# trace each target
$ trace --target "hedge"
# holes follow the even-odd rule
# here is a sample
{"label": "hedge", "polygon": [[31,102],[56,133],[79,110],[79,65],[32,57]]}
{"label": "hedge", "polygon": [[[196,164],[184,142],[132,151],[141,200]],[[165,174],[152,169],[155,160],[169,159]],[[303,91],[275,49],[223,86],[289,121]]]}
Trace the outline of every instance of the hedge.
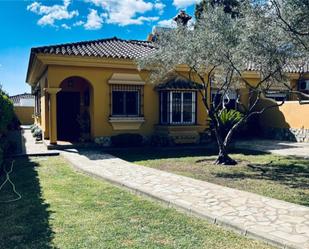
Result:
{"label": "hedge", "polygon": [[13,119],[14,115],[13,103],[12,102],[9,98],[9,97],[2,89],[0,85],[0,165],[2,165],[3,161],[3,153],[5,153],[5,147],[4,149],[6,142],[4,141],[5,139],[5,135],[8,129],[8,127],[11,123]]}
{"label": "hedge", "polygon": [[7,130],[8,125],[10,124],[14,116],[14,112],[13,105],[12,101],[11,101],[6,93],[0,88],[0,135],[3,135]]}

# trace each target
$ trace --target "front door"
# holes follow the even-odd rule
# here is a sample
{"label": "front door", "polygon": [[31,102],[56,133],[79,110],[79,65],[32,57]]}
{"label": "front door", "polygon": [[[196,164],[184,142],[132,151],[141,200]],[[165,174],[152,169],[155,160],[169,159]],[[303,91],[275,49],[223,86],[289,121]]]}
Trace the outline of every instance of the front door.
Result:
{"label": "front door", "polygon": [[79,124],[77,120],[80,113],[80,92],[64,92],[60,91],[57,95],[57,132],[58,140],[69,141],[78,141],[80,134]]}

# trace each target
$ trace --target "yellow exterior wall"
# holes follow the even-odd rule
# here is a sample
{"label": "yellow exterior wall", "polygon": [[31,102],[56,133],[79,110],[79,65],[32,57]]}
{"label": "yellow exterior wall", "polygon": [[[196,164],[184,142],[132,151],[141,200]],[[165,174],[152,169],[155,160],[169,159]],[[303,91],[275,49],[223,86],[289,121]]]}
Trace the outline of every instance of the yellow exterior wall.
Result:
{"label": "yellow exterior wall", "polygon": [[309,104],[300,105],[298,101],[291,101],[285,103],[279,107],[270,109],[265,112],[260,117],[260,121],[262,126],[268,127],[281,128],[300,128],[309,129]]}
{"label": "yellow exterior wall", "polygon": [[[80,77],[84,79],[91,85],[89,113],[91,120],[91,134],[92,138],[104,136],[111,136],[122,133],[138,133],[142,135],[150,135],[154,133],[156,125],[159,124],[159,99],[158,92],[154,90],[155,85],[148,82],[149,76],[149,72],[145,71],[139,71],[130,64],[123,66],[118,66],[116,59],[111,66],[100,66],[96,64],[85,66],[76,61],[76,65],[56,65],[52,64],[47,67],[47,71],[43,74],[39,82],[42,94],[41,99],[41,116],[36,118],[36,122],[38,122],[44,131],[44,137],[48,139],[49,133],[49,123],[50,123],[48,103],[49,103],[49,95],[44,89],[62,88],[61,83],[66,79],[70,77]],[[135,74],[139,74],[142,79],[147,83],[144,86],[144,103],[143,110],[145,121],[142,125],[139,130],[115,130],[109,121],[110,113],[110,87],[108,81],[114,73]],[[286,105],[280,108],[278,113],[270,113],[270,111],[264,114],[262,118],[263,122],[276,127],[291,127],[296,128],[309,127],[307,119],[300,121],[299,114],[303,117],[309,116],[307,107],[303,106],[299,106],[295,103],[288,106]],[[208,127],[208,117],[200,94],[197,94],[197,122],[199,133]],[[241,102],[247,107],[249,104],[249,89],[244,87],[239,90]],[[255,85],[259,82],[257,73],[248,73],[246,79],[250,84]],[[295,86],[296,78],[293,78],[290,83]],[[66,64],[72,60],[66,57],[62,57],[66,59]],[[297,108],[301,112],[293,112],[293,108]],[[282,116],[287,116],[283,122]],[[125,66],[131,69],[124,69]]]}
{"label": "yellow exterior wall", "polygon": [[[154,131],[156,126],[159,122],[159,97],[158,92],[154,90],[155,85],[146,81],[149,79],[149,73],[145,71],[141,71],[130,69],[88,67],[74,66],[62,66],[52,65],[48,67],[47,79],[48,83],[48,88],[61,88],[61,83],[66,79],[70,77],[82,77],[91,84],[92,90],[90,94],[90,106],[91,128],[91,137],[110,136],[122,133],[138,133],[142,135],[151,135]],[[139,130],[114,130],[109,121],[110,111],[110,87],[108,81],[114,73],[130,73],[139,74],[142,79],[147,83],[144,86],[144,115],[145,121],[142,125]],[[204,105],[203,105],[201,96],[198,93],[197,114],[197,123],[205,127],[207,123],[207,116]],[[45,108],[42,108],[42,117],[45,117]],[[42,125],[43,131],[44,129],[44,125]]]}
{"label": "yellow exterior wall", "polygon": [[34,117],[33,119],[34,111],[34,107],[15,106],[14,106],[14,111],[18,119],[22,125],[30,125],[34,123]]}
{"label": "yellow exterior wall", "polygon": [[[272,108],[264,112],[260,117],[260,123],[263,127],[282,128],[308,129],[309,129],[309,104],[300,104],[297,100],[297,94],[293,94],[289,97],[290,101],[286,101],[282,106],[278,107]],[[293,90],[297,91],[297,83],[300,76],[299,74],[290,74],[290,85]],[[263,106],[274,105],[273,101],[268,100],[264,100],[259,107]],[[307,80],[309,77],[308,73],[302,76]]]}

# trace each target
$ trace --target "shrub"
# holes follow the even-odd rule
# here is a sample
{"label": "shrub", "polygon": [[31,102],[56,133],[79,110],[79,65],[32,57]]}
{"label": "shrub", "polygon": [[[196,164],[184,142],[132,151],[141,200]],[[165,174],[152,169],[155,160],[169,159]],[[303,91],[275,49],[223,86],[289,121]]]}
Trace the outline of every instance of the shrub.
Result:
{"label": "shrub", "polygon": [[122,134],[116,135],[111,137],[111,142],[112,146],[119,147],[131,147],[141,146],[143,142],[143,137],[139,134],[130,134],[124,133],[126,134]]}
{"label": "shrub", "polygon": [[219,117],[221,125],[221,131],[224,137],[225,136],[228,135],[227,134],[233,126],[243,118],[243,114],[233,109],[230,110],[224,109],[220,112]]}
{"label": "shrub", "polygon": [[14,154],[16,152],[17,148],[17,143],[14,141],[7,139],[7,137],[4,137],[2,141],[2,148],[3,152],[5,155]]}
{"label": "shrub", "polygon": [[33,133],[33,137],[35,137],[37,141],[40,140],[42,140],[42,130],[41,129],[37,127],[37,129],[35,129]]}
{"label": "shrub", "polygon": [[8,126],[8,129],[11,130],[19,130],[20,128],[21,123],[20,122],[15,113],[14,114],[11,122]]}
{"label": "shrub", "polygon": [[12,120],[14,115],[13,103],[12,102],[9,98],[7,94],[3,91],[1,85],[0,88],[0,166],[2,165],[4,156],[5,155],[7,151],[6,146],[6,142],[5,134],[7,131],[8,127]]}
{"label": "shrub", "polygon": [[[8,155],[14,154],[17,150],[17,143],[14,141],[8,140],[7,136],[5,135],[0,138],[0,168],[4,161],[4,157]],[[1,172],[0,174],[1,176]]]}
{"label": "shrub", "polygon": [[37,130],[39,127],[35,124],[33,124],[31,127],[31,132],[34,133],[36,129]]}
{"label": "shrub", "polygon": [[[0,169],[3,163],[3,149],[1,147],[0,145]],[[1,174],[1,170],[0,172]]]}
{"label": "shrub", "polygon": [[13,104],[6,93],[2,90],[1,85],[0,88],[0,136],[6,132],[9,124],[10,124],[12,120],[14,115]]}

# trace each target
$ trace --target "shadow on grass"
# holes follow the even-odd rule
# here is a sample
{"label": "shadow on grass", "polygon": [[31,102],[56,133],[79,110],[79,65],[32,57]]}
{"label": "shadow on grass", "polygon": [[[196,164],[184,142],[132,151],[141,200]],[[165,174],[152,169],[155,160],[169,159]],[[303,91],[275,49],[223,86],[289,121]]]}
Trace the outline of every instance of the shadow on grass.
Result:
{"label": "shadow on grass", "polygon": [[[222,172],[214,174],[215,177],[220,177],[226,179],[251,179],[271,181],[284,185],[290,188],[298,190],[301,192],[309,189],[309,160],[300,159],[296,157],[289,157],[281,159],[265,164],[248,164],[248,171],[242,172]],[[303,205],[309,205],[309,196],[304,194]]]}
{"label": "shadow on grass", "polygon": [[216,174],[217,177],[230,178],[246,178],[261,179],[266,180],[277,181],[288,186],[292,188],[296,188],[309,189],[309,160],[292,160],[289,158],[291,160],[287,161],[285,160],[281,162],[280,160],[266,164],[247,164],[251,171],[248,171],[248,174],[244,173],[220,173]]}
{"label": "shadow on grass", "polygon": [[[155,147],[149,148],[120,149],[115,149],[108,151],[108,153],[130,162],[135,162],[149,160],[156,160],[173,158],[190,157],[205,157],[207,160],[207,157],[215,157],[219,154],[216,148],[206,148],[196,147],[198,148],[190,147],[188,148],[180,146],[175,147],[163,147],[159,148]],[[255,155],[264,155],[270,153],[249,150],[239,149],[233,149],[229,152],[232,154]]]}
{"label": "shadow on grass", "polygon": [[[10,175],[11,180],[15,185],[17,191],[21,194],[22,198],[17,201],[9,203],[0,203],[0,218],[1,222],[0,229],[0,248],[37,248],[44,249],[53,248],[52,243],[53,233],[49,225],[50,211],[48,210],[49,205],[45,203],[42,194],[39,180],[37,172],[35,169],[38,165],[26,158],[19,158],[15,160],[13,171]],[[10,184],[6,184],[4,188],[0,192],[0,201],[4,201],[12,199],[16,197],[13,193],[12,188]],[[3,171],[1,171],[0,178],[0,184],[5,180]],[[10,167],[10,162],[6,161],[6,167]]]}

